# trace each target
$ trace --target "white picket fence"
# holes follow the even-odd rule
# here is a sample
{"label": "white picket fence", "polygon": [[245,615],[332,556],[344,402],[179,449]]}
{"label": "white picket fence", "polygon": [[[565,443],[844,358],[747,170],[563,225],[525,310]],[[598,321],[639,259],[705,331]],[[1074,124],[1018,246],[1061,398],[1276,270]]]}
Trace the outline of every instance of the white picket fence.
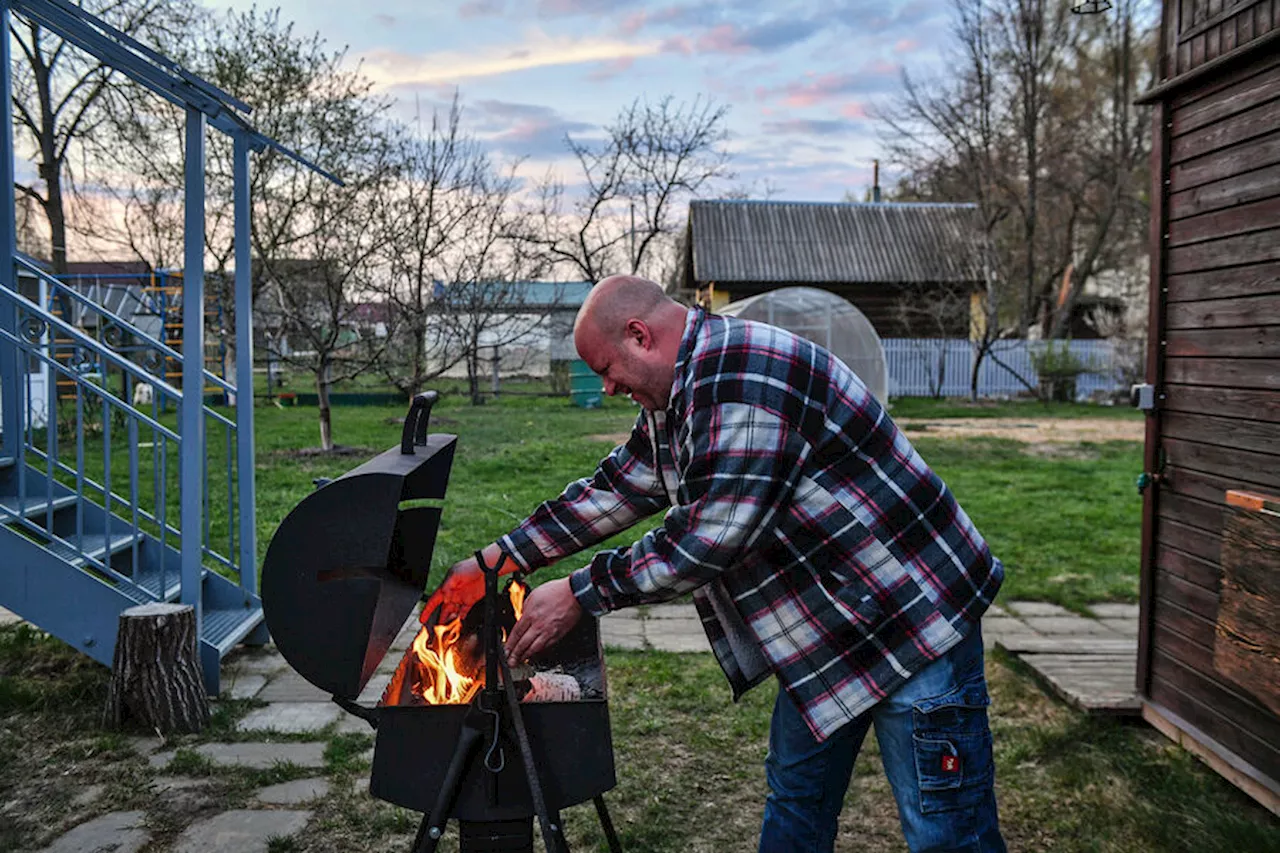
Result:
{"label": "white picket fence", "polygon": [[[916,339],[894,338],[882,340],[888,368],[890,397],[924,396],[967,397],[970,393],[971,371],[975,348],[969,341],[961,339]],[[1012,397],[1029,393],[1028,384],[1033,388],[1038,386],[1038,375],[1032,362],[1032,354],[1042,352],[1047,344],[1043,341],[1008,340],[997,342],[982,362],[979,373],[978,397]],[[1092,368],[1077,378],[1076,398],[1083,401],[1100,392],[1109,393],[1121,390],[1123,384],[1119,348],[1110,340],[1081,340],[1067,342],[1073,355]],[[1061,347],[1064,342],[1054,341],[1054,346]]]}

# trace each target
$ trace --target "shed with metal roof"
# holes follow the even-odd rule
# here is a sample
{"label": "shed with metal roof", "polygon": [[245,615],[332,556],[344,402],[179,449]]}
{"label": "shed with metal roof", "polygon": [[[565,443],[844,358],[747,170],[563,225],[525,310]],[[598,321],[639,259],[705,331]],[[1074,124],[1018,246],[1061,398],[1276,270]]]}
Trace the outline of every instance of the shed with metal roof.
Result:
{"label": "shed with metal roof", "polygon": [[[681,279],[683,291],[711,308],[781,287],[806,286],[829,290],[849,300],[869,318],[882,337],[966,337],[982,315],[976,304],[986,287],[986,238],[979,210],[972,204],[878,203],[827,203],[780,201],[702,200],[690,204]],[[933,322],[912,318],[922,300],[935,302]]]}

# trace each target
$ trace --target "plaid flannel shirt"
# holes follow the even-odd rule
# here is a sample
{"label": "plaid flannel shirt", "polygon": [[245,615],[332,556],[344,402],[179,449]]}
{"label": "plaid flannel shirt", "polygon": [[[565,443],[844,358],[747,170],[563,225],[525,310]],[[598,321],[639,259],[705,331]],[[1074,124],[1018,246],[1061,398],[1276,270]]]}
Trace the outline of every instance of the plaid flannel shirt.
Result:
{"label": "plaid flannel shirt", "polygon": [[545,502],[501,542],[527,572],[583,550],[665,508],[664,522],[629,547],[602,551],[569,579],[582,608],[596,616],[626,606],[664,601],[692,590],[705,630],[737,697],[773,672],[799,707],[816,737],[823,739],[862,713],[961,640],[976,624],[999,589],[1004,570],[955,499],[853,372],[824,348],[769,325],[706,314],[695,308],[686,321],[668,410],[641,413],[628,440],[601,462],[594,476],[570,484],[557,499]]}

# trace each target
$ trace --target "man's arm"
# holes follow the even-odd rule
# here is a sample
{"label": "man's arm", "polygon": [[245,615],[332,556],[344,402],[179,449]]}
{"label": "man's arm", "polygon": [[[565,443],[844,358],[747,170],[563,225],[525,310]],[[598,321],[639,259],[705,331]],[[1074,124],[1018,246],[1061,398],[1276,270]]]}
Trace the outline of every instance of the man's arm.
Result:
{"label": "man's arm", "polygon": [[499,545],[524,571],[529,572],[599,543],[669,505],[654,452],[648,417],[641,413],[626,443],[616,448],[601,462],[594,475],[569,484],[558,498],[543,503],[523,522],[499,541]]}
{"label": "man's arm", "polygon": [[632,547],[598,553],[589,566],[570,575],[570,585],[579,605],[596,616],[626,606],[666,600],[702,585],[735,564],[760,534],[771,528],[782,505],[793,491],[809,451],[809,444],[778,415],[745,403],[722,404],[694,417],[686,448],[688,463],[683,481],[689,501],[668,511],[662,526],[648,533]]}
{"label": "man's arm", "polygon": [[[612,451],[599,465],[593,476],[571,483],[557,499],[543,503],[512,532],[481,550],[488,566],[497,564],[502,575],[519,569],[528,572],[598,543],[670,504],[655,460],[647,415],[641,413],[627,441]],[[438,607],[442,618],[448,621],[463,612],[483,595],[483,575],[474,557],[455,563],[422,611],[424,619]]]}

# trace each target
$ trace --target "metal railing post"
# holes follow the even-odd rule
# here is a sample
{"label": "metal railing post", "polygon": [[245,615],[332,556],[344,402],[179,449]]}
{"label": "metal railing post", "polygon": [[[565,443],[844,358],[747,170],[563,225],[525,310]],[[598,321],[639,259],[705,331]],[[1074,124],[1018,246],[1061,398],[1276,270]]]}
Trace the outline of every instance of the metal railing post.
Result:
{"label": "metal railing post", "polygon": [[180,492],[181,566],[181,602],[195,606],[198,631],[202,622],[201,589],[203,532],[205,454],[203,401],[204,295],[205,115],[194,106],[186,109],[185,146],[183,315]]}
{"label": "metal railing post", "polygon": [[239,524],[239,562],[241,587],[250,593],[257,593],[256,538],[256,495],[254,429],[253,345],[253,310],[251,264],[251,213],[249,177],[250,141],[242,134],[236,134],[234,141],[234,209],[236,376],[236,415],[237,473]]}
{"label": "metal railing post", "polygon": [[[11,106],[12,100],[11,76],[7,71],[11,67],[10,12],[8,0],[0,0],[0,68],[6,69],[0,87],[0,100],[4,105],[0,127],[0,286],[16,291],[17,285],[14,258],[16,251],[16,222],[14,178],[14,132]],[[6,343],[0,346],[0,450],[21,462],[23,441],[20,419],[24,408],[22,381],[27,366],[21,363],[19,347]],[[17,306],[5,299],[0,305],[0,329],[17,335]]]}

